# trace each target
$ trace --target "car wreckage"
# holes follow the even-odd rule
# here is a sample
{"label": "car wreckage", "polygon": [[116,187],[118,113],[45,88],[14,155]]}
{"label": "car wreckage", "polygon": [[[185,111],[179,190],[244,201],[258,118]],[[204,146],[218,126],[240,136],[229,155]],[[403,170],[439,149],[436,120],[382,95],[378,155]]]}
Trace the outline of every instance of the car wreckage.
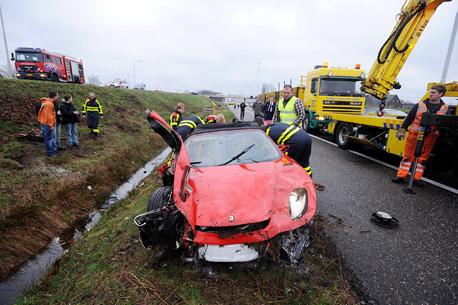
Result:
{"label": "car wreckage", "polygon": [[256,125],[251,123],[206,124],[199,126],[189,138],[183,143],[179,135],[155,112],[150,112],[146,118],[154,131],[159,134],[172,149],[172,158],[160,169],[163,185],[153,192],[147,204],[147,212],[136,216],[134,220],[140,231],[140,240],[144,247],[156,246],[178,252],[187,260],[203,260],[209,262],[247,262],[266,257],[275,261],[284,260],[294,263],[298,262],[309,242],[309,226],[315,214],[316,208],[316,190],[312,180],[300,165],[290,158]]}

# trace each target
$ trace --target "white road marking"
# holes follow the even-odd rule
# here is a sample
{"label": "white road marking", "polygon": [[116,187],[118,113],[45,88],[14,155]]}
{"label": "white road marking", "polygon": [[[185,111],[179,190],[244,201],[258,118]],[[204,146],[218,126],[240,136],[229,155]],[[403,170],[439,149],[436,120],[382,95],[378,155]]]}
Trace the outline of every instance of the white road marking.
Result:
{"label": "white road marking", "polygon": [[[346,150],[349,152],[377,163],[390,168],[397,171],[397,167],[382,161],[376,159],[358,152],[351,150]],[[422,180],[428,183],[456,194],[458,194],[458,189],[456,189],[438,182],[427,178],[424,178],[423,176]],[[338,147],[338,145],[337,144],[321,138],[311,134],[309,134],[310,136],[319,140],[327,143],[334,146]]]}

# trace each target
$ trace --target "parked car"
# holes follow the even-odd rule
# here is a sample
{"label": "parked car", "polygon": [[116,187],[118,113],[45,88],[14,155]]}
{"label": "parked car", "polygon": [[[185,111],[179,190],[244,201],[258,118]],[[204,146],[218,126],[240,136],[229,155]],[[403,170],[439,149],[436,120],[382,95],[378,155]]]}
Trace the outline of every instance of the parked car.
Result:
{"label": "parked car", "polygon": [[283,256],[293,263],[298,262],[308,242],[308,226],[316,212],[316,191],[312,180],[300,165],[283,153],[265,133],[252,123],[208,124],[199,126],[189,138],[183,143],[179,135],[155,112],[151,112],[147,118],[153,130],[160,135],[173,150],[175,157],[169,166],[165,164],[161,169],[163,185],[153,192],[147,204],[147,212],[135,217],[135,224],[139,227],[141,243],[146,247],[158,245],[173,250],[182,249],[186,260],[203,260],[213,262],[247,262],[263,257],[269,257],[275,260]]}
{"label": "parked car", "polygon": [[111,87],[127,89],[129,88],[128,83],[126,80],[115,80],[107,84],[107,86]]}

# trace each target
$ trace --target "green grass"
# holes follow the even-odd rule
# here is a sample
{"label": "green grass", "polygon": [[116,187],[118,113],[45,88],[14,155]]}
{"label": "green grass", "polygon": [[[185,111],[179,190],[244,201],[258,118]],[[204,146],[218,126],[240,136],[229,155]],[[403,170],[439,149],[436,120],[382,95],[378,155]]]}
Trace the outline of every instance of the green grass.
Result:
{"label": "green grass", "polygon": [[[0,79],[0,172],[2,176],[0,180],[0,266],[0,279],[4,278],[24,261],[37,253],[49,240],[86,215],[87,211],[100,205],[116,187],[126,180],[139,168],[165,147],[164,141],[153,132],[146,121],[145,109],[158,111],[166,120],[178,102],[185,102],[187,115],[193,113],[204,116],[204,109],[210,105],[209,99],[203,96],[111,88],[37,81]],[[58,90],[60,97],[70,93],[78,110],[89,92],[95,92],[104,109],[104,118],[100,125],[101,133],[99,140],[95,142],[89,138],[89,131],[83,122],[79,124],[80,150],[62,150],[61,157],[50,159],[45,156],[45,151],[43,142],[19,141],[15,138],[18,132],[26,132],[38,126],[34,112],[34,104],[40,97],[46,97],[49,90]],[[61,142],[65,146],[65,130],[63,128]],[[90,192],[86,189],[89,184],[94,189]],[[59,174],[63,169],[66,174]]]}

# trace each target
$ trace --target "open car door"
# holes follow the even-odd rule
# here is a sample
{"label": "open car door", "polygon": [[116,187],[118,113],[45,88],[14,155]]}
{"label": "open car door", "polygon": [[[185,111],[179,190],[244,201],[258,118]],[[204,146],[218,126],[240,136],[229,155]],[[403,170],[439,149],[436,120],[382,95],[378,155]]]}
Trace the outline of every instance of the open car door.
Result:
{"label": "open car door", "polygon": [[181,137],[172,129],[158,113],[152,111],[147,115],[147,120],[153,130],[160,135],[176,154],[180,151],[182,143]]}

